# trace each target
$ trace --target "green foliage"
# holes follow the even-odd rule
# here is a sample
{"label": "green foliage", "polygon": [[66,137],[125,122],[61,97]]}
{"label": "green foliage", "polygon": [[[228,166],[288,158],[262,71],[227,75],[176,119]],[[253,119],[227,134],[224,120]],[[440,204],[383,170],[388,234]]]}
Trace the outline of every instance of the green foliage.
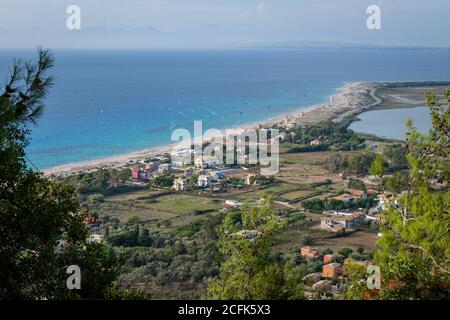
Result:
{"label": "green foliage", "polygon": [[339,154],[335,154],[337,155],[333,155],[326,159],[324,166],[330,173],[334,173],[338,172],[341,167],[344,160],[342,156]]}
{"label": "green foliage", "polygon": [[345,247],[341,249],[337,252],[341,255],[345,257],[350,257],[350,256],[353,252],[353,251],[351,248],[347,248]]}
{"label": "green foliage", "polygon": [[93,204],[95,204],[103,202],[105,197],[104,196],[103,194],[92,194],[87,197],[87,202]]}
{"label": "green foliage", "polygon": [[296,147],[291,148],[286,152],[291,153],[299,153],[312,152],[316,152],[325,151],[329,149],[329,145],[325,144],[321,144],[319,145],[303,145]]}
{"label": "green foliage", "polygon": [[359,155],[358,155],[349,159],[348,162],[346,171],[350,173],[354,174],[358,176],[364,175],[368,173],[371,166],[374,160],[374,154],[372,153],[367,153]]}
{"label": "green foliage", "polygon": [[391,176],[386,178],[383,182],[384,187],[387,191],[395,193],[399,193],[407,188],[408,184],[408,176],[399,172],[397,172]]}
{"label": "green foliage", "polygon": [[394,144],[392,145],[387,145],[383,150],[383,156],[387,163],[387,166],[390,171],[394,172],[399,170],[403,170],[408,168],[408,162],[406,157],[407,153],[407,149],[404,145],[398,144]]}
{"label": "green foliage", "polygon": [[153,186],[161,188],[168,188],[172,187],[173,183],[174,183],[175,177],[173,174],[164,174],[154,177],[151,182]]}
{"label": "green foliage", "polygon": [[369,170],[371,174],[372,175],[376,178],[380,187],[382,187],[383,177],[385,173],[385,166],[383,157],[381,155],[377,154]]}
{"label": "green foliage", "polygon": [[333,198],[324,200],[318,199],[306,200],[302,202],[302,206],[307,210],[314,212],[320,213],[327,210],[342,210],[363,208],[368,209],[372,207],[374,203],[374,197],[366,197],[368,198],[358,200],[353,202],[347,203]]}
{"label": "green foliage", "polygon": [[427,102],[430,109],[433,127],[428,134],[420,134],[414,128],[411,121],[407,122],[408,129],[407,138],[409,173],[406,185],[401,187],[407,191],[397,198],[399,205],[392,203],[386,213],[387,219],[381,230],[383,235],[378,242],[378,249],[375,255],[376,260],[380,264],[383,277],[382,288],[379,295],[380,299],[440,299],[449,297],[450,273],[450,212],[450,194],[448,190],[440,191],[434,185],[437,181],[448,185],[450,130],[450,106],[445,106],[440,103],[435,94],[427,94]]}
{"label": "green foliage", "polygon": [[[123,192],[132,191],[140,187],[133,185],[126,185],[125,183],[131,179],[131,170],[126,168],[124,169],[103,169],[96,172],[81,173],[62,178],[59,178],[60,181],[70,185],[77,189],[80,194],[88,194],[99,193],[106,195],[117,194]],[[116,180],[117,183],[113,185],[111,184],[112,180]]]}
{"label": "green foliage", "polygon": [[367,191],[367,189],[364,182],[362,180],[358,179],[350,179],[348,183],[347,182],[347,187],[350,189],[354,189],[363,191]]}
{"label": "green foliage", "polygon": [[[282,269],[270,254],[270,246],[273,235],[281,230],[281,226],[271,213],[271,204],[270,199],[258,207],[245,207],[242,212],[242,229],[252,230],[257,233],[256,238],[250,240],[234,234],[227,230],[234,218],[227,219],[227,223],[220,226],[219,248],[225,259],[220,268],[220,275],[208,282],[208,299],[230,299],[234,300],[253,299],[278,299],[285,298],[284,284],[286,280]],[[236,227],[232,226],[233,232]]]}
{"label": "green foliage", "polygon": [[325,210],[325,201],[315,198],[317,199],[307,200],[302,202],[302,206],[307,210],[315,212],[319,212],[319,213]]}
{"label": "green foliage", "polygon": [[182,237],[191,237],[202,230],[204,226],[207,222],[204,220],[199,220],[189,224],[183,225],[177,228],[174,232],[177,236]]}
{"label": "green foliage", "polygon": [[[357,150],[363,148],[365,140],[363,136],[356,134],[351,130],[347,128],[353,119],[347,119],[339,124],[329,121],[318,124],[291,130],[287,133],[295,133],[295,142],[302,146],[292,148],[287,152],[306,152],[323,151],[331,149],[336,151],[343,150],[341,151]],[[315,145],[311,146],[310,143],[314,140],[322,141],[320,145]]]}
{"label": "green foliage", "polygon": [[[44,108],[42,102],[52,82],[52,77],[46,74],[53,64],[53,58],[48,51],[39,50],[38,64],[16,62],[12,68],[10,79],[6,85],[4,94],[0,96],[0,288],[0,299],[99,299],[108,297],[108,293],[117,274],[118,261],[110,249],[103,245],[86,243],[88,232],[83,221],[87,214],[79,207],[78,196],[73,187],[60,183],[50,181],[41,175],[27,168],[25,160],[25,148],[28,143],[29,123],[36,123]],[[81,269],[83,282],[81,290],[68,290],[66,286],[66,270],[69,265],[78,265]],[[65,245],[61,248],[57,248],[57,240],[62,240]]]}
{"label": "green foliage", "polygon": [[364,300],[364,294],[367,290],[367,269],[365,265],[357,263],[351,259],[347,260],[345,265],[346,275],[345,280],[346,290],[343,296],[344,299],[349,300]]}

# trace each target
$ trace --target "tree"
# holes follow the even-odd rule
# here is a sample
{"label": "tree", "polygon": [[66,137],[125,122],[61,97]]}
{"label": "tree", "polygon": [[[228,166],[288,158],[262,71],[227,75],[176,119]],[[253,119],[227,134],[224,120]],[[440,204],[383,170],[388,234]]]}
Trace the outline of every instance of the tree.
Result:
{"label": "tree", "polygon": [[[119,266],[119,260],[105,245],[87,243],[87,229],[83,221],[89,215],[80,208],[77,194],[72,187],[46,179],[41,173],[33,171],[27,167],[25,148],[28,144],[29,124],[36,124],[44,109],[43,101],[52,83],[52,77],[47,73],[53,65],[54,58],[47,50],[39,50],[37,64],[23,63],[20,59],[14,63],[9,79],[0,98],[0,287],[0,299],[98,299],[109,297]],[[83,281],[81,290],[70,290],[66,287],[67,269],[70,264],[80,266]]]}
{"label": "tree", "polygon": [[363,191],[366,191],[367,189],[365,184],[362,180],[358,179],[350,179],[347,185],[348,188],[351,189],[355,189]]}
{"label": "tree", "polygon": [[370,168],[370,172],[376,179],[380,188],[384,187],[383,186],[383,177],[385,172],[384,161],[383,157],[381,155],[377,154]]}
{"label": "tree", "polygon": [[408,168],[408,162],[406,157],[407,153],[407,150],[405,146],[400,144],[394,144],[392,145],[388,145],[384,148],[383,152],[383,156],[386,161],[388,165],[389,170],[392,171],[403,170]]}
{"label": "tree", "polygon": [[153,180],[152,182],[154,186],[162,188],[168,188],[172,186],[174,182],[175,178],[176,177],[172,174],[161,174],[163,175],[156,176]]}
{"label": "tree", "polygon": [[407,188],[407,176],[399,172],[396,172],[395,174],[390,177],[388,177],[384,180],[383,184],[386,190],[390,192],[397,193],[399,193]]}
{"label": "tree", "polygon": [[368,154],[364,154],[358,155],[352,158],[348,161],[348,168],[350,172],[355,174],[358,176],[368,173],[370,167],[374,159],[374,157],[372,153],[366,153]]}
{"label": "tree", "polygon": [[354,251],[350,248],[347,248],[345,247],[340,250],[339,251],[338,253],[343,256],[346,257],[350,257],[350,256],[353,252]]}
{"label": "tree", "polygon": [[270,246],[273,235],[281,229],[281,225],[273,216],[271,210],[271,201],[269,200],[258,207],[247,207],[243,209],[242,216],[242,222],[244,230],[251,230],[255,232],[256,238],[250,240],[229,232],[228,228],[231,220],[228,220],[228,225],[221,225],[220,229],[219,247],[221,252],[225,259],[220,268],[220,274],[217,278],[209,280],[207,298],[212,299],[229,299],[233,300],[252,299],[281,299],[285,297],[284,290],[284,285],[285,281],[284,274],[282,269],[270,254]]}
{"label": "tree", "polygon": [[450,105],[439,101],[435,93],[428,93],[426,98],[432,121],[432,128],[428,134],[421,134],[412,126],[412,121],[408,120],[407,142],[409,170],[406,192],[402,195],[397,197],[398,205],[393,202],[389,204],[389,208],[386,213],[387,221],[381,228],[382,236],[378,242],[378,247],[375,257],[380,266],[383,277],[383,282],[379,297],[386,299],[435,299],[448,298],[450,294],[450,194],[447,189],[439,189],[439,185],[448,185],[450,134]]}
{"label": "tree", "polygon": [[343,160],[341,155],[340,154],[334,155],[333,155],[326,159],[324,167],[331,173],[337,173],[340,168],[342,164]]}

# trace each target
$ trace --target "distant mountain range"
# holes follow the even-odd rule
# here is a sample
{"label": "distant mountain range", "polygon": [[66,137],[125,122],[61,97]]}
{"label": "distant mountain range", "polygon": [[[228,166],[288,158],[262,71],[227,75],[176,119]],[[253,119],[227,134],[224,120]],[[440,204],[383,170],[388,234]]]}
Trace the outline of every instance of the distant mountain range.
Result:
{"label": "distant mountain range", "polygon": [[199,48],[206,47],[229,48],[294,49],[399,49],[415,50],[430,49],[450,50],[450,48],[444,47],[404,46],[380,45],[357,43],[290,40],[291,41],[256,41],[241,30],[231,30],[215,24],[210,24],[197,28],[188,28],[176,31],[165,31],[151,26],[131,29],[107,28],[83,28],[79,30],[68,30],[64,28],[50,32],[38,29],[23,31],[12,32],[5,29],[0,29],[0,35],[2,39],[1,47],[35,47],[39,45],[47,47],[77,47],[100,48],[125,47],[140,48]]}

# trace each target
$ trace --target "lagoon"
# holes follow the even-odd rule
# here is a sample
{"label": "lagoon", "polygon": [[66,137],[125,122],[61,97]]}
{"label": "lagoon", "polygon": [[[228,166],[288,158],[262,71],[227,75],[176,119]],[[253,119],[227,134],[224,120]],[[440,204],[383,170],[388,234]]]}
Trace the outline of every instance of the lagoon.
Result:
{"label": "lagoon", "polygon": [[370,111],[361,114],[357,117],[362,121],[357,121],[352,123],[349,128],[359,133],[373,134],[380,137],[391,139],[404,140],[406,131],[407,131],[405,123],[408,118],[412,119],[415,126],[420,133],[427,133],[432,125],[428,107],[417,107],[415,108],[390,109]]}

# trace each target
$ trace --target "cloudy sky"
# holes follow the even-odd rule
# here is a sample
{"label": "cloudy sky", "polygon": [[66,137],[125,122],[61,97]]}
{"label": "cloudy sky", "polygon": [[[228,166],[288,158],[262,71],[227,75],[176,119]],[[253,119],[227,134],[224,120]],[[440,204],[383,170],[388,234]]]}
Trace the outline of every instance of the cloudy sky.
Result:
{"label": "cloudy sky", "polygon": [[[291,44],[304,41],[412,46],[437,46],[450,47],[450,0],[260,0],[55,0],[1,0],[0,13],[0,47],[34,47],[38,45],[49,47],[220,47]],[[78,5],[81,10],[81,30],[71,31],[66,28],[66,21],[69,16],[66,12],[68,5]],[[381,8],[381,30],[370,30],[366,27],[367,7],[374,4]]]}

